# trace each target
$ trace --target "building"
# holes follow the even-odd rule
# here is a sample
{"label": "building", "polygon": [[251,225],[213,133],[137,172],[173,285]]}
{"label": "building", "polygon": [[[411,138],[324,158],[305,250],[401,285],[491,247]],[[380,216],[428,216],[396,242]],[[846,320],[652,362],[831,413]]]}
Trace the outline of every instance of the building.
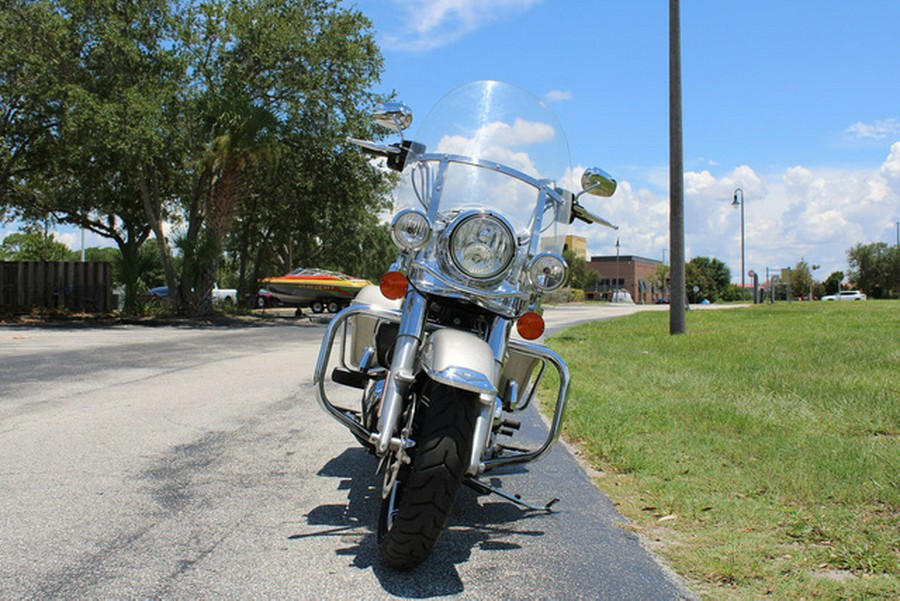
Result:
{"label": "building", "polygon": [[572,252],[576,257],[583,258],[586,262],[588,259],[587,244],[586,238],[572,235],[566,235],[564,249]]}
{"label": "building", "polygon": [[549,249],[558,249],[560,241],[562,241],[563,250],[573,252],[576,257],[584,259],[586,261],[589,259],[587,249],[587,243],[586,238],[572,235],[567,235],[563,238],[556,236],[541,237],[541,250],[545,251]]}
{"label": "building", "polygon": [[653,283],[658,266],[663,265],[661,261],[632,255],[614,256],[593,256],[587,264],[588,268],[596,272],[600,277],[600,282],[594,291],[586,291],[586,297],[594,299],[608,298],[613,290],[624,290],[628,292],[635,303],[644,304],[655,303],[659,298],[668,298],[668,292],[657,288]]}

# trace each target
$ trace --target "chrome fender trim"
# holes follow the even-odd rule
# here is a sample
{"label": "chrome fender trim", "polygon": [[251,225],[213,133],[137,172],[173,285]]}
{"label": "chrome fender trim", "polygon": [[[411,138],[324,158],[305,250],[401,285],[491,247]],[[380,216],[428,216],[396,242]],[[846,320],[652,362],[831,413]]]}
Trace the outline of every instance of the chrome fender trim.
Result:
{"label": "chrome fender trim", "polygon": [[497,394],[496,382],[497,378],[497,369],[493,352],[488,344],[473,334],[451,329],[440,329],[430,335],[423,347],[421,355],[421,366],[430,379],[441,384],[479,394],[482,404],[492,404]]}

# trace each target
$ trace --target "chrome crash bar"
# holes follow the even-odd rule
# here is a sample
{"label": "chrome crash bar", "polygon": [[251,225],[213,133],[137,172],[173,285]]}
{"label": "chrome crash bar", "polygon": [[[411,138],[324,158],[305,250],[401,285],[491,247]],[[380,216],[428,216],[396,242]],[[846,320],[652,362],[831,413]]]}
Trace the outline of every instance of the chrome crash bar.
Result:
{"label": "chrome crash bar", "polygon": [[[325,388],[325,383],[335,340],[342,327],[354,316],[365,316],[393,323],[401,323],[402,311],[365,304],[357,304],[344,309],[332,319],[326,330],[314,373],[313,381],[318,402],[323,409],[361,439],[375,442],[375,437],[378,433],[369,431],[358,421],[358,412],[338,407],[329,400]],[[509,349],[553,365],[559,375],[559,387],[553,416],[549,428],[548,436],[541,446],[532,450],[506,450],[510,454],[484,459],[478,472],[483,472],[502,466],[525,463],[540,459],[553,448],[559,437],[571,379],[568,368],[559,355],[544,346],[510,338],[508,342]],[[538,386],[541,375],[532,385],[533,389]],[[342,366],[344,358],[342,354],[341,360]]]}

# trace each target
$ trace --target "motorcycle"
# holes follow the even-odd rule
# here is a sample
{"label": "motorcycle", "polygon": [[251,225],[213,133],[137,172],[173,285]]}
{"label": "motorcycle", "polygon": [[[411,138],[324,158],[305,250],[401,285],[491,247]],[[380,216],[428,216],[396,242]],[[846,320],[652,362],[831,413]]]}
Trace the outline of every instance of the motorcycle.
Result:
{"label": "motorcycle", "polygon": [[[349,139],[366,153],[384,159],[387,167],[402,174],[395,197],[398,209],[389,227],[399,256],[377,286],[366,287],[327,325],[313,380],[320,405],[377,458],[377,471],[383,478],[377,535],[382,561],[395,569],[411,569],[429,557],[445,527],[461,483],[482,494],[496,494],[528,510],[550,511],[557,498],[544,505],[533,505],[481,479],[485,473],[500,467],[531,462],[546,455],[559,438],[570,379],[566,364],[555,352],[535,342],[544,332],[541,297],[565,285],[568,268],[562,256],[566,227],[575,220],[617,227],[587,210],[578,200],[585,194],[607,197],[615,193],[616,181],[601,169],[587,168],[580,180],[581,190],[577,195],[556,184],[571,175],[566,138],[556,118],[543,102],[518,87],[494,81],[466,84],[443,97],[420,127],[415,141],[402,137],[412,120],[412,110],[399,103],[382,104],[372,117],[399,135],[400,143],[388,144]],[[558,385],[552,419],[545,440],[535,446],[520,447],[508,443],[522,423],[514,418],[531,404],[548,368],[556,370]],[[361,399],[348,408],[333,389],[361,389]]]}

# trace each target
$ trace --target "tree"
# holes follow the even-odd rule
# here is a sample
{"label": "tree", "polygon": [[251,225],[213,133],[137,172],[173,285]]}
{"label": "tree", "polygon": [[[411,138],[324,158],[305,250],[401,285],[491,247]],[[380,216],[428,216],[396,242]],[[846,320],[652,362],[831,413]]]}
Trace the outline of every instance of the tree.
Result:
{"label": "tree", "polygon": [[[141,250],[152,232],[169,286],[182,306],[201,314],[209,310],[207,290],[212,287],[234,224],[240,223],[239,264],[266,253],[252,244],[300,244],[311,255],[359,259],[359,240],[378,230],[376,214],[385,207],[386,179],[345,143],[346,136],[373,138],[369,109],[382,98],[369,91],[381,73],[382,61],[367,19],[338,0],[293,1],[289,0],[126,0],[118,3],[81,0],[12,0],[0,16],[0,109],[0,212],[33,221],[49,216],[114,239],[121,250],[128,298],[132,300],[140,278]],[[262,212],[264,220],[243,210],[249,199]],[[255,285],[243,268],[241,286]]]}
{"label": "tree", "polygon": [[874,298],[895,298],[900,296],[900,246],[889,246],[885,243],[879,242],[866,245],[858,244],[847,251],[849,266],[848,276],[858,288]]}
{"label": "tree", "polygon": [[[371,24],[360,12],[344,8],[338,0],[297,3],[289,0],[208,0],[190,4],[180,37],[198,95],[193,100],[192,136],[198,143],[190,195],[185,197],[186,226],[181,241],[188,278],[183,278],[181,289],[183,298],[191,288],[200,294],[197,305],[200,314],[207,310],[206,296],[235,218],[240,221],[241,251],[253,254],[252,240],[288,249],[288,261],[299,243],[305,257],[325,256],[351,262],[360,257],[359,234],[376,223],[375,214],[384,207],[385,177],[371,169],[360,154],[347,148],[346,137],[371,137],[374,133],[368,114],[379,98],[368,90],[380,75],[382,60],[370,31]],[[242,210],[248,201],[258,209],[265,203],[269,222]],[[247,281],[247,258],[242,256],[241,287],[244,291],[256,282]]]}
{"label": "tree", "polygon": [[657,298],[669,298],[669,285],[670,269],[668,265],[662,263],[657,265],[654,273],[651,277],[650,282],[654,292]]}
{"label": "tree", "polygon": [[0,245],[0,260],[7,261],[70,261],[78,259],[78,255],[62,242],[57,241],[52,233],[47,236],[33,229],[26,228],[25,231],[7,235]]}
{"label": "tree", "polygon": [[[29,176],[40,171],[53,151],[52,135],[58,127],[62,109],[58,99],[62,92],[55,72],[69,64],[62,49],[63,16],[47,10],[42,4],[23,0],[7,0],[0,14],[0,78],[0,200],[0,217],[16,217],[8,213],[18,205],[35,206],[40,202],[36,187],[27,185]],[[47,211],[41,210],[42,217]]]}
{"label": "tree", "polygon": [[824,290],[826,294],[837,294],[840,290],[844,277],[844,273],[840,271],[833,272],[824,280]]}
{"label": "tree", "polygon": [[[685,277],[688,297],[693,304],[705,299],[713,301],[722,299],[726,296],[731,277],[730,271],[724,263],[718,259],[705,257],[695,257],[688,262],[685,267]],[[695,286],[699,291],[694,292]]]}
{"label": "tree", "polygon": [[569,266],[568,287],[586,291],[590,291],[594,290],[599,282],[599,274],[595,271],[587,267],[587,261],[582,257],[577,255],[572,251],[568,249],[563,251],[563,257]]}
{"label": "tree", "polygon": [[800,260],[791,271],[790,289],[792,297],[797,298],[799,297],[808,298],[813,285],[812,273],[809,264],[802,260]]}
{"label": "tree", "polygon": [[[6,146],[15,145],[16,173],[5,180],[10,193],[4,200],[17,216],[31,222],[50,213],[57,222],[73,224],[114,240],[120,249],[124,270],[127,312],[135,309],[140,250],[151,231],[146,215],[147,196],[155,196],[157,207],[174,194],[173,184],[180,169],[176,140],[183,129],[171,126],[179,107],[176,96],[184,76],[172,43],[172,17],[167,0],[133,0],[129,2],[46,1],[16,1],[0,23],[0,36],[12,35],[12,54],[24,63],[18,71],[7,70],[0,86],[22,100],[16,107],[19,129],[2,132]],[[28,124],[30,136],[14,136]],[[157,212],[164,220],[167,214],[160,208]],[[29,95],[20,90],[25,82]]]}

